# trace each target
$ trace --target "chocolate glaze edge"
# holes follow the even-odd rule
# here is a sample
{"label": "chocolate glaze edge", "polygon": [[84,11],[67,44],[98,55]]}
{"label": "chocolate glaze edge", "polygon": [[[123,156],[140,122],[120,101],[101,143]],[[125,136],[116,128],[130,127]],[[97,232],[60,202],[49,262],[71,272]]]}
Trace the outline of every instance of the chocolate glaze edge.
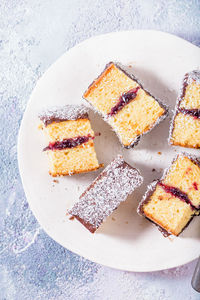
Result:
{"label": "chocolate glaze edge", "polygon": [[[175,235],[170,232],[166,230],[162,227],[147,217],[145,215],[145,218],[158,228],[158,230],[162,233],[164,237],[169,237],[171,235]],[[181,236],[179,235],[183,233],[183,232],[189,225],[195,216],[195,215],[196,214],[192,215],[190,219],[186,225],[182,228],[181,232],[177,235],[175,236]]]}
{"label": "chocolate glaze edge", "polygon": [[[65,105],[63,106],[57,106],[51,107],[48,109],[44,110],[38,115],[39,119],[43,122],[44,126],[46,127],[54,122],[57,123],[65,121],[77,120],[80,119],[89,119],[88,111],[89,113],[89,108],[83,105]],[[60,113],[60,117],[59,115]]]}
{"label": "chocolate glaze edge", "polygon": [[[84,94],[85,96],[86,93],[95,83],[103,74],[106,70],[111,64],[114,64],[112,61],[108,63],[107,63],[102,72],[93,80],[91,84],[89,84],[89,85],[85,91],[84,92],[82,98],[88,102],[89,104],[90,102],[85,98]],[[100,111],[99,113],[101,114]]]}
{"label": "chocolate glaze edge", "polygon": [[84,220],[77,215],[72,214],[72,216],[74,216],[80,223],[86,227],[86,229],[88,229],[91,233],[95,233],[95,231],[99,228],[97,227],[96,227],[89,223],[84,221]]}
{"label": "chocolate glaze edge", "polygon": [[[186,89],[189,83],[190,74],[195,71],[191,71],[193,72],[187,72],[184,76],[182,80],[178,96],[176,102],[176,104],[173,115],[171,122],[169,133],[168,143],[169,145],[173,145],[173,140],[172,135],[173,137],[173,132],[174,128],[175,120],[176,117],[179,112],[180,104],[183,99],[184,98]],[[180,144],[179,146],[181,146]],[[194,148],[193,146],[192,148]]]}
{"label": "chocolate glaze edge", "polygon": [[52,116],[51,120],[46,120],[45,122],[44,118],[40,117],[39,117],[40,119],[43,123],[45,127],[46,127],[51,124],[54,123],[58,123],[66,121],[71,121],[81,119],[89,119],[88,113],[86,113],[80,116],[75,119],[63,118],[65,119],[57,118],[53,118]]}

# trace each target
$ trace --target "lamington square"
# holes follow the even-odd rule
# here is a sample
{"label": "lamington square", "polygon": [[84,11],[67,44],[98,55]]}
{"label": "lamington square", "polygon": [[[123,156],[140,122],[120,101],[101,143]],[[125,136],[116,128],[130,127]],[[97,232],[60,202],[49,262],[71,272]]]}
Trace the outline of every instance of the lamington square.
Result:
{"label": "lamington square", "polygon": [[88,114],[88,108],[82,105],[78,106],[70,105],[66,105],[62,107],[55,107],[42,112],[39,116],[41,122],[41,126],[47,136],[48,146],[43,150],[47,152],[49,160],[49,172],[53,177],[58,176],[71,175],[76,173],[89,172],[98,169],[100,166],[97,159],[94,144],[94,138],[95,136],[91,126]]}
{"label": "lamington square", "polygon": [[148,187],[147,191],[138,208],[138,213],[144,216],[158,226],[165,235],[174,234],[172,235],[178,236],[190,222],[192,220],[193,216],[199,214],[200,204],[200,162],[196,157],[192,157],[184,153],[180,153],[173,161],[169,169],[164,174],[161,180],[154,182]]}
{"label": "lamington square", "polygon": [[107,166],[104,170],[91,184],[80,197],[78,202],[69,210],[69,214],[73,216],[79,221],[93,234],[103,222],[120,204],[122,202],[126,200],[129,194],[131,194],[137,187],[141,185],[143,179],[138,170],[132,167],[124,161],[123,157],[119,155]]}
{"label": "lamington square", "polygon": [[117,64],[110,62],[98,78],[92,83],[82,97],[91,104],[94,110],[98,112],[103,116],[104,120],[108,122],[119,137],[119,139],[124,147],[129,148],[137,144],[141,136],[149,131],[157,124],[166,117],[167,111],[166,107],[159,101],[143,88],[141,84],[134,76],[129,74]]}
{"label": "lamington square", "polygon": [[169,140],[170,144],[184,147],[193,148],[200,148],[200,71],[196,70],[185,74],[182,85],[181,90],[177,102],[174,117],[172,121]]}

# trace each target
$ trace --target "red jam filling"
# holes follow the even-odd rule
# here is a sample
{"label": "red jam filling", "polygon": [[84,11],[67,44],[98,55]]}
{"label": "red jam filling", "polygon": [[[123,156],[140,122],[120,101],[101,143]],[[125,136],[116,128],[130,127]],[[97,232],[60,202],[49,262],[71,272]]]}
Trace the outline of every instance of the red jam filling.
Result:
{"label": "red jam filling", "polygon": [[198,190],[198,184],[195,182],[193,182],[193,186],[195,190]]}
{"label": "red jam filling", "polygon": [[193,210],[195,209],[192,204],[189,198],[186,193],[182,192],[182,191],[175,187],[166,185],[161,182],[159,182],[158,185],[159,185],[164,189],[166,193],[169,193],[174,196],[180,199],[180,200],[185,202],[190,205],[191,209]]}
{"label": "red jam filling", "polygon": [[112,107],[111,111],[108,115],[108,116],[112,116],[119,112],[125,105],[127,105],[130,101],[134,100],[137,95],[137,93],[140,88],[141,87],[138,87],[134,88],[125,93],[122,94],[122,96],[120,96],[118,103],[113,107]]}
{"label": "red jam filling", "polygon": [[190,115],[196,119],[200,119],[200,110],[198,109],[191,109],[179,108],[179,111],[184,114]]}
{"label": "red jam filling", "polygon": [[45,149],[44,147],[44,151],[49,150],[60,150],[68,148],[73,148],[78,146],[89,141],[90,139],[94,139],[95,138],[90,135],[86,136],[81,136],[73,138],[65,139],[62,141],[57,141],[53,143],[49,143],[49,144]]}

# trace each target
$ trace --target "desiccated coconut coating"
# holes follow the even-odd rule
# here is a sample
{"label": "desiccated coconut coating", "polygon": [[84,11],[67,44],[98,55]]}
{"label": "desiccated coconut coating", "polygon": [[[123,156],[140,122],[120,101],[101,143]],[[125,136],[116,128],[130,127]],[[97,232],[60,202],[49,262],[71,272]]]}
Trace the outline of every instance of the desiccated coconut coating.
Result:
{"label": "desiccated coconut coating", "polygon": [[53,122],[60,122],[64,121],[71,120],[83,119],[88,118],[88,114],[89,110],[86,106],[82,105],[77,106],[75,105],[67,105],[63,106],[55,106],[48,109],[42,111],[39,115],[40,120],[44,123],[45,127]]}
{"label": "desiccated coconut coating", "polygon": [[116,159],[112,161],[96,179],[86,190],[80,197],[78,202],[69,210],[69,213],[75,217],[89,230],[93,233],[110,214],[118,207],[121,202],[125,201],[129,194],[130,194],[142,183],[143,179],[138,170],[132,167],[125,162],[122,156],[118,155]]}

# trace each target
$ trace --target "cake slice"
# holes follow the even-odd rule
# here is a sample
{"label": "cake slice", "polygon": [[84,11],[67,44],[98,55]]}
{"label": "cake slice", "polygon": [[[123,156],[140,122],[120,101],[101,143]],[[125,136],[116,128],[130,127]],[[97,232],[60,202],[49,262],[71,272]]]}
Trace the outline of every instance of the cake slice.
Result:
{"label": "cake slice", "polygon": [[190,222],[192,220],[193,216],[199,213],[200,205],[200,163],[197,159],[186,154],[182,153],[175,158],[170,167],[165,173],[161,180],[155,182],[150,185],[138,208],[138,213],[150,220],[160,227],[165,236],[171,234],[178,236]]}
{"label": "cake slice", "polygon": [[80,197],[78,202],[68,211],[73,216],[85,226],[90,232],[94,233],[106,218],[118,207],[120,203],[126,200],[129,194],[130,194],[139,186],[140,186],[143,180],[138,170],[132,167],[124,161],[123,157],[119,155],[116,159],[111,162],[104,170],[85,191]]}
{"label": "cake slice", "polygon": [[94,144],[94,133],[92,129],[88,115],[88,110],[84,105],[79,106],[67,105],[63,107],[56,107],[45,111],[40,114],[39,117],[42,123],[42,128],[46,135],[48,142],[48,146],[43,150],[48,153],[49,163],[49,172],[51,176],[71,175],[76,173],[89,172],[98,169],[100,166],[97,159]]}
{"label": "cake slice", "polygon": [[180,94],[178,98],[174,117],[172,121],[169,140],[170,144],[185,147],[196,148],[200,148],[200,71],[196,70],[188,73],[184,76],[184,78],[181,89]]}
{"label": "cake slice", "polygon": [[137,79],[123,70],[119,65],[110,62],[101,74],[89,87],[83,96],[92,106],[94,110],[98,112],[103,116],[104,120],[108,122],[119,137],[119,139],[124,147],[129,148],[137,144],[141,136],[149,131],[157,124],[166,117],[167,111],[165,106],[148,92],[144,89]]}

